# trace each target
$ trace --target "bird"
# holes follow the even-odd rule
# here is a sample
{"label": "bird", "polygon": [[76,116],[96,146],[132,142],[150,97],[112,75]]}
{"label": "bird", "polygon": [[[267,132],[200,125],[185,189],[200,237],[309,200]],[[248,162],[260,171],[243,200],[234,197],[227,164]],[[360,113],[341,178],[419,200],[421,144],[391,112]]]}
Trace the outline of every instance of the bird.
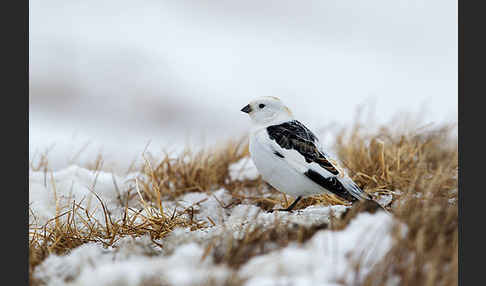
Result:
{"label": "bird", "polygon": [[377,204],[369,194],[363,191],[323,149],[318,137],[302,123],[295,119],[291,111],[279,98],[271,96],[265,96],[253,100],[240,110],[248,114],[251,120],[251,127],[249,139],[249,152],[254,164],[264,180],[280,192],[293,196],[295,200],[286,208],[277,210],[291,212],[298,202],[304,197],[320,194],[333,194],[346,201],[352,203],[359,201],[369,201]]}

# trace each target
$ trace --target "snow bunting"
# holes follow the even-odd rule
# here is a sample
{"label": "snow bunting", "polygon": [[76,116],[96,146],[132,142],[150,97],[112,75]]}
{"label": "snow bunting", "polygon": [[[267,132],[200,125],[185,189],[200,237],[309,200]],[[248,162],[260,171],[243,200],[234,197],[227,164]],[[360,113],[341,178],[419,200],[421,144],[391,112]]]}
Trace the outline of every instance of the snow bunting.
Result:
{"label": "snow bunting", "polygon": [[263,179],[279,191],[291,195],[297,199],[284,211],[291,211],[302,197],[324,193],[333,194],[347,201],[353,202],[359,200],[372,200],[371,196],[359,188],[346,174],[322,149],[318,139],[308,128],[294,118],[290,110],[277,97],[261,97],[251,102],[240,110],[250,116],[252,124],[249,149],[251,157]]}

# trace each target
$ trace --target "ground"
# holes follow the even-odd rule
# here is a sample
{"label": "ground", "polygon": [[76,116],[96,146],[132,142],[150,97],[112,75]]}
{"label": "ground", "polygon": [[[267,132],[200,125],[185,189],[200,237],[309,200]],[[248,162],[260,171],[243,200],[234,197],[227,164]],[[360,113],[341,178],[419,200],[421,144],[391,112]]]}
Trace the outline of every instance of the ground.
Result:
{"label": "ground", "polygon": [[287,206],[294,199],[278,192],[262,180],[248,155],[247,139],[228,143],[222,147],[194,152],[188,150],[160,157],[143,152],[140,166],[134,166],[124,174],[103,170],[103,158],[99,155],[91,164],[73,165],[56,171],[50,170],[48,156],[40,156],[31,162],[29,181],[30,276],[32,285],[431,285],[457,285],[457,195],[457,138],[452,134],[450,126],[436,126],[398,131],[387,124],[368,134],[358,124],[336,134],[332,149],[355,182],[379,201],[388,211],[367,208],[364,204],[349,205],[335,197],[322,195],[302,200],[291,213],[268,210]]}

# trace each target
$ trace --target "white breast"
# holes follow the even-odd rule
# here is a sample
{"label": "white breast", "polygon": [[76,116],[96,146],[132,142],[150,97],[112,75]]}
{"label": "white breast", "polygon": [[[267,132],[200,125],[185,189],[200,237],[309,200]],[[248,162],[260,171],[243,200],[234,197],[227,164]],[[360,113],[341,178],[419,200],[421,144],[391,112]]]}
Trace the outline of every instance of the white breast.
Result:
{"label": "white breast", "polygon": [[298,171],[287,163],[284,158],[281,158],[275,154],[270,143],[271,142],[265,128],[251,133],[249,150],[253,161],[259,172],[265,180],[275,188],[280,191],[295,197],[300,196],[306,196],[328,192],[325,189],[316,184],[306,177],[303,173]]}

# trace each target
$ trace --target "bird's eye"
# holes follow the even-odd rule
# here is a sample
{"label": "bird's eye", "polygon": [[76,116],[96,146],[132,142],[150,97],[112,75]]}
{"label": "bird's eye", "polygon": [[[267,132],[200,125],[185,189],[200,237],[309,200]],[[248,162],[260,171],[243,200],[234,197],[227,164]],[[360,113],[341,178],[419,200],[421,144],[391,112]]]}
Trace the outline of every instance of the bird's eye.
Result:
{"label": "bird's eye", "polygon": [[259,104],[259,108],[261,109],[265,107],[265,104]]}

